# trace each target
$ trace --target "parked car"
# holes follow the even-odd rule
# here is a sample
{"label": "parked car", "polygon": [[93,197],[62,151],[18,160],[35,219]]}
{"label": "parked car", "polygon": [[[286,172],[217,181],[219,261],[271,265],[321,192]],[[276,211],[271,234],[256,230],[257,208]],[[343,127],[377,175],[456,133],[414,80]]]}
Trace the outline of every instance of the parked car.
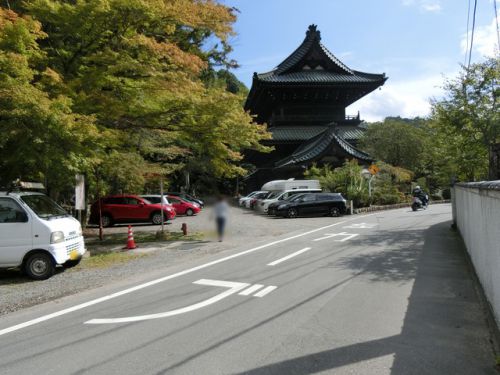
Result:
{"label": "parked car", "polygon": [[311,193],[309,194],[305,194],[296,200],[284,202],[275,209],[276,215],[290,218],[294,218],[298,216],[317,215],[328,215],[336,217],[346,213],[346,201],[340,193]]}
{"label": "parked car", "polygon": [[169,195],[168,198],[169,202],[171,203],[175,210],[177,214],[183,215],[192,216],[199,213],[201,210],[200,206],[192,202],[183,199],[178,196],[173,196]]}
{"label": "parked car", "polygon": [[195,203],[201,208],[203,208],[205,204],[204,205],[204,201],[189,194],[181,192],[168,192],[167,195],[171,196],[175,196],[180,198],[186,201],[190,202]]}
{"label": "parked car", "polygon": [[292,202],[297,199],[308,193],[301,193],[299,194],[291,195],[281,201],[278,201],[271,203],[268,207],[267,215],[275,215],[276,213],[276,208],[280,205],[286,202]]}
{"label": "parked car", "polygon": [[[115,195],[101,198],[102,226],[107,227],[117,223],[147,222],[149,221],[158,226],[162,222],[161,205],[153,203],[137,195]],[[90,218],[89,222],[95,224],[99,224],[99,202],[97,201],[92,205]],[[172,206],[163,207],[163,220],[171,220],[176,217],[176,212]]]}
{"label": "parked car", "polygon": [[252,191],[251,193],[244,197],[241,197],[238,201],[238,205],[241,207],[247,207],[246,202],[250,201],[254,196],[260,193],[267,193],[266,191],[258,190],[256,191]]}
{"label": "parked car", "polygon": [[145,199],[151,203],[156,204],[161,204],[162,200],[163,201],[163,205],[166,206],[173,207],[169,201],[166,195],[154,194],[142,194],[144,195],[140,195],[140,197]]}
{"label": "parked car", "polygon": [[284,200],[291,196],[298,194],[307,193],[317,193],[321,192],[321,189],[294,189],[292,190],[278,191],[274,191],[270,194],[264,199],[259,201],[255,206],[257,211],[263,213],[267,213],[269,204],[276,202]]}
{"label": "parked car", "polygon": [[271,193],[267,191],[263,191],[254,195],[250,200],[245,201],[245,207],[247,208],[254,209],[255,206],[259,200],[264,199]]}
{"label": "parked car", "polygon": [[67,268],[77,266],[85,252],[85,246],[80,223],[70,215],[60,206],[44,194],[29,192],[0,192],[0,268],[7,268],[20,267],[31,279],[42,280],[51,277],[54,273],[56,265],[61,265]]}

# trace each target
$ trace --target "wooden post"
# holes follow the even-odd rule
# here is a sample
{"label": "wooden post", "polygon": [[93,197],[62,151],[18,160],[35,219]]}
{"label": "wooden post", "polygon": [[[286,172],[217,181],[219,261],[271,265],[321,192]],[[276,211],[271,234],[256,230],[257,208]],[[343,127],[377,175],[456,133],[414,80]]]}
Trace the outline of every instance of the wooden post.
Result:
{"label": "wooden post", "polygon": [[99,237],[100,241],[103,241],[103,235],[102,216],[101,201],[99,183],[100,179],[99,177],[99,173],[96,173],[96,181],[97,197],[98,201],[99,219]]}
{"label": "wooden post", "polygon": [[163,236],[164,230],[164,211],[163,192],[163,177],[160,177],[160,192],[161,198],[160,202],[161,206],[161,230]]}

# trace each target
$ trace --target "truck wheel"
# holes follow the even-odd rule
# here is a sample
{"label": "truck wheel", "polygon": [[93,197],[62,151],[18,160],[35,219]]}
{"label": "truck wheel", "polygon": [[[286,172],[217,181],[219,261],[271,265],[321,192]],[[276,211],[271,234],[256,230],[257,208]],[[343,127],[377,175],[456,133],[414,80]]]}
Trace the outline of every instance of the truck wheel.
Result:
{"label": "truck wheel", "polygon": [[340,210],[336,207],[331,207],[330,210],[330,216],[335,217],[339,217],[340,215]]}
{"label": "truck wheel", "polygon": [[188,216],[192,216],[194,215],[194,211],[190,208],[189,207],[186,211],[186,215]]}
{"label": "truck wheel", "polygon": [[45,253],[39,252],[40,253],[35,253],[29,256],[26,260],[23,268],[26,275],[32,279],[37,280],[44,280],[49,278],[53,275],[55,271],[55,267],[53,259],[50,255]]}
{"label": "truck wheel", "polygon": [[103,214],[101,218],[102,226],[105,227],[109,227],[113,225],[113,221],[111,216],[107,214]]}
{"label": "truck wheel", "polygon": [[[162,223],[162,217],[161,212],[156,212],[152,214],[151,219],[152,223],[155,225],[160,225]],[[168,218],[164,217],[163,219],[165,220]]]}
{"label": "truck wheel", "polygon": [[290,218],[296,218],[298,213],[296,209],[294,208],[290,208],[287,213],[287,217]]}

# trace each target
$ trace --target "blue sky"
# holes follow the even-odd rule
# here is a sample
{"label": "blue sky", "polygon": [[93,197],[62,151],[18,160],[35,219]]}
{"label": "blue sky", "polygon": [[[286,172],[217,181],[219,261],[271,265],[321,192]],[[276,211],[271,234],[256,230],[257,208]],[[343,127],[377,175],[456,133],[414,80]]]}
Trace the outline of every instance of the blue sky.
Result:
{"label": "blue sky", "polygon": [[[302,41],[309,24],[317,24],[322,36],[322,41],[336,56],[353,69],[374,73],[385,72],[389,79],[383,87],[357,102],[348,108],[348,113],[354,114],[359,110],[366,121],[376,121],[388,116],[401,116],[405,117],[426,116],[429,112],[429,97],[440,97],[443,76],[454,77],[459,69],[459,64],[464,62],[465,54],[468,0],[221,0],[227,5],[237,7],[241,12],[235,25],[236,36],[231,39],[234,50],[232,56],[242,66],[234,72],[247,86],[251,85],[252,72],[269,71],[290,54]],[[493,0],[478,0],[473,55],[473,61],[479,61],[488,55],[492,55],[496,45],[496,27],[494,21]]]}

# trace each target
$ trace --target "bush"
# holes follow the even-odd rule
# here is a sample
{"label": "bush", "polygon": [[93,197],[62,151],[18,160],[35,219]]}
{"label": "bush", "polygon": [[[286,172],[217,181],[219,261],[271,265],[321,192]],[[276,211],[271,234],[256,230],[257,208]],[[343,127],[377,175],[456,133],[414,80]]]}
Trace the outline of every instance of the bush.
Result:
{"label": "bush", "polygon": [[397,191],[396,193],[392,192],[393,193],[376,192],[374,195],[373,199],[373,203],[377,205],[387,205],[401,203],[402,201],[401,196]]}
{"label": "bush", "polygon": [[442,198],[446,200],[452,199],[451,198],[451,192],[450,188],[447,188],[442,191]]}

